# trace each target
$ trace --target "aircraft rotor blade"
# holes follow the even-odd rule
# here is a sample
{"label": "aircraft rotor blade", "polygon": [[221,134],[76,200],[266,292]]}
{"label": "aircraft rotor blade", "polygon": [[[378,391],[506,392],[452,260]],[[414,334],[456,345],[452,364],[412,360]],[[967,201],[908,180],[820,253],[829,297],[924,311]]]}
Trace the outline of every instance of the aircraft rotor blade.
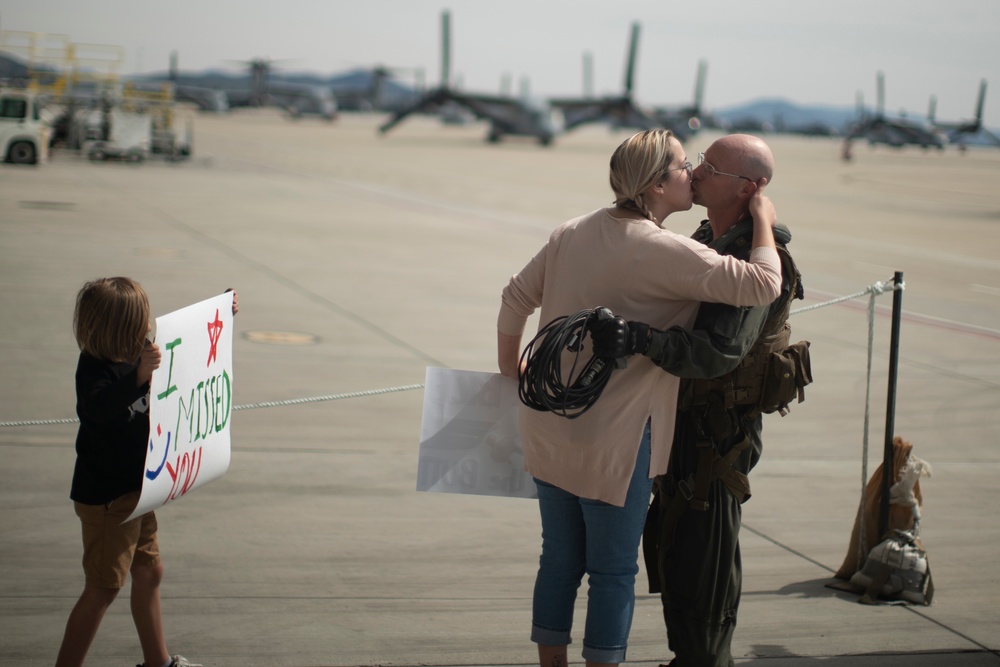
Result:
{"label": "aircraft rotor blade", "polygon": [[633,88],[635,64],[638,44],[639,33],[640,27],[638,22],[634,22],[632,26],[630,43],[625,80],[624,93],[627,98],[631,98]]}
{"label": "aircraft rotor blade", "polygon": [[572,113],[565,119],[564,130],[568,131],[582,125],[594,122],[598,122],[606,118],[612,108],[610,104],[605,103],[603,104],[596,104],[587,111],[578,113]]}
{"label": "aircraft rotor blade", "polygon": [[1000,148],[1000,138],[995,134],[983,126],[980,131],[987,136]]}
{"label": "aircraft rotor blade", "polygon": [[388,121],[381,125],[378,129],[381,134],[385,134],[401,122],[408,116],[416,111],[415,106],[407,109],[398,111],[393,114]]}
{"label": "aircraft rotor blade", "polygon": [[411,114],[418,113],[426,109],[440,104],[446,97],[441,88],[426,95],[415,104],[411,106],[396,112],[384,123],[378,128],[380,133],[384,134],[400,123]]}
{"label": "aircraft rotor blade", "polygon": [[982,123],[982,115],[984,106],[987,83],[985,79],[981,80],[981,81],[977,103],[975,117],[977,127],[981,127]]}
{"label": "aircraft rotor blade", "polygon": [[442,37],[442,70],[440,86],[447,89],[450,85],[450,50],[451,45],[450,30],[450,12],[444,11],[442,15],[441,33]]}
{"label": "aircraft rotor blade", "polygon": [[441,102],[450,101],[465,108],[477,118],[481,120],[487,120],[502,127],[509,128],[510,124],[510,119],[506,113],[491,106],[489,102],[477,96],[468,96],[458,93],[450,91],[443,91],[441,97]]}

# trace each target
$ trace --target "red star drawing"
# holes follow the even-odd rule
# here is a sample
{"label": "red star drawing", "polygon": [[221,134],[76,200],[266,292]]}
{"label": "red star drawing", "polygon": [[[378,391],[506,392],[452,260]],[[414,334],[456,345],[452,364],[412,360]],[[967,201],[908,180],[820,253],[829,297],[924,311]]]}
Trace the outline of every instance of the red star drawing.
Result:
{"label": "red star drawing", "polygon": [[207,328],[210,341],[210,348],[207,365],[210,366],[213,360],[217,360],[217,347],[222,334],[223,324],[219,317],[219,312],[217,308],[214,321],[207,324]]}

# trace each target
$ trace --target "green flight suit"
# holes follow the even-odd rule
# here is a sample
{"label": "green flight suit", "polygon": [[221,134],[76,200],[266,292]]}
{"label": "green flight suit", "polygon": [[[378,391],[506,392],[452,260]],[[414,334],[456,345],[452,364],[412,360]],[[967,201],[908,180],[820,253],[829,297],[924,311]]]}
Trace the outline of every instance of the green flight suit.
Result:
{"label": "green flight suit", "polygon": [[[674,495],[688,496],[699,461],[698,443],[713,445],[721,457],[745,440],[750,444],[736,454],[733,469],[747,476],[762,454],[762,415],[752,406],[738,404],[727,409],[721,396],[712,393],[708,405],[684,407],[684,397],[700,381],[729,374],[753,346],[772,312],[778,315],[793,296],[802,297],[797,279],[790,280],[785,266],[781,296],[769,306],[741,307],[711,303],[701,303],[692,331],[674,327],[665,332],[652,330],[650,349],[645,353],[664,370],[681,377],[681,397],[668,473],[656,480],[654,498],[649,510],[643,546],[651,592],[660,592],[670,649],[676,654],[671,667],[727,667],[733,664],[730,649],[741,593],[742,573],[739,536],[743,498],[738,498],[717,478],[708,485],[708,509],[695,509],[680,501],[669,510]],[[725,254],[747,259],[751,251],[752,220],[747,216],[718,239],[713,239],[711,228],[706,220],[691,237]],[[776,243],[784,247],[792,238],[787,228],[778,224],[774,229]]]}

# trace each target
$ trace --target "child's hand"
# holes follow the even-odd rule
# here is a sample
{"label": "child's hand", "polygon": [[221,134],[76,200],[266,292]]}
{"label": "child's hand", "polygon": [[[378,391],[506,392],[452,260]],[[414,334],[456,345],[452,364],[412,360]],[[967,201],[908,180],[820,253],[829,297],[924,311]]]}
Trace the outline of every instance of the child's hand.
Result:
{"label": "child's hand", "polygon": [[148,341],[140,356],[139,365],[137,369],[137,386],[142,386],[150,382],[153,371],[160,366],[162,356],[159,347],[154,343]]}
{"label": "child's hand", "polygon": [[234,288],[227,288],[226,292],[233,292],[233,300],[232,313],[234,317],[239,311],[238,302],[238,295]]}

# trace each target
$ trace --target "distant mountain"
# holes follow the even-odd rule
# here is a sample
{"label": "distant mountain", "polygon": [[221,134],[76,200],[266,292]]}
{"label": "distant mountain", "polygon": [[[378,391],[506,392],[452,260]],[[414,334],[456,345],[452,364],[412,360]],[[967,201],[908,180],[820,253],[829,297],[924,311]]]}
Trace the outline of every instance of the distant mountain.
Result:
{"label": "distant mountain", "polygon": [[[201,72],[178,72],[176,78],[177,85],[211,88],[222,90],[242,90],[252,87],[252,78],[249,73],[222,71],[224,70],[208,70]],[[170,73],[166,71],[156,71],[148,73],[129,75],[125,78],[138,82],[161,82],[170,80]],[[277,77],[272,74],[269,80],[278,82],[291,81],[283,77]]]}
{"label": "distant mountain", "polygon": [[[9,82],[18,85],[24,85],[28,79],[29,69],[26,61],[23,59],[8,53],[0,51],[0,82]],[[49,65],[43,64],[39,64],[34,67],[36,73],[41,72],[55,73],[55,69]]]}
{"label": "distant mountain", "polygon": [[0,79],[9,80],[19,80],[26,79],[28,74],[28,69],[26,64],[22,61],[5,53],[0,53]]}
{"label": "distant mountain", "polygon": [[811,128],[816,134],[824,127],[835,134],[842,134],[856,117],[856,108],[850,108],[817,105],[801,106],[784,99],[760,99],[738,105],[714,110],[713,114],[724,128],[770,132],[803,131]]}

